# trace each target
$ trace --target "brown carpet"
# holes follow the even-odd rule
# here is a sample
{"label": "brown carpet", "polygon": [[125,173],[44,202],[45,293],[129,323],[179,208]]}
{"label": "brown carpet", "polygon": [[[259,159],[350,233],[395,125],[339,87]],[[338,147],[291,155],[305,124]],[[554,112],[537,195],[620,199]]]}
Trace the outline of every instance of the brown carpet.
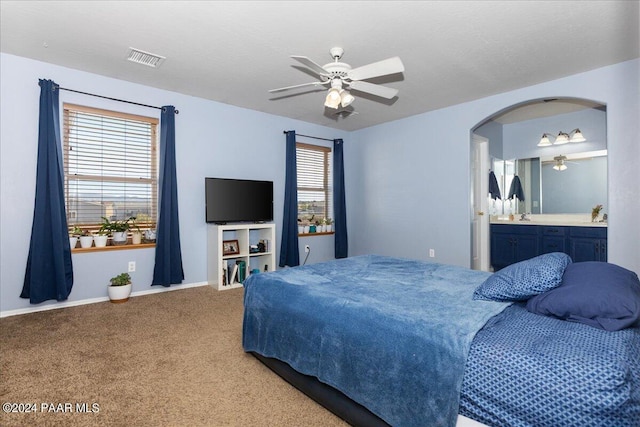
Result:
{"label": "brown carpet", "polygon": [[[132,298],[125,304],[100,303],[9,317],[0,319],[1,371],[0,401],[4,405],[0,420],[2,426],[337,426],[346,424],[288,384],[253,357],[243,352],[241,342],[243,288],[219,292],[206,286]],[[5,413],[7,403],[21,403],[29,406],[8,408],[31,410],[31,413]]]}

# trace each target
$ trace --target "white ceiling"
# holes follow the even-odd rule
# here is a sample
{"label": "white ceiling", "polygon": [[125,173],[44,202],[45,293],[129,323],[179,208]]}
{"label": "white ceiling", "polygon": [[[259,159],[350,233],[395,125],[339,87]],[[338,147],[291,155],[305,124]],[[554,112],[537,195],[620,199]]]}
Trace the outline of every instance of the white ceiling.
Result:
{"label": "white ceiling", "polygon": [[[0,51],[85,71],[344,130],[351,131],[640,57],[639,1],[257,1],[0,1]],[[270,94],[269,89],[315,81],[315,77],[288,56],[303,55],[322,65],[332,61],[328,50],[336,45],[345,49],[342,61],[356,67],[398,55],[405,65],[404,73],[370,81],[399,89],[398,97],[390,101],[358,93],[352,106],[357,114],[335,116],[323,106],[325,94],[323,88]],[[167,57],[157,69],[125,61],[130,47]],[[73,82],[57,81],[63,87],[74,88]]]}

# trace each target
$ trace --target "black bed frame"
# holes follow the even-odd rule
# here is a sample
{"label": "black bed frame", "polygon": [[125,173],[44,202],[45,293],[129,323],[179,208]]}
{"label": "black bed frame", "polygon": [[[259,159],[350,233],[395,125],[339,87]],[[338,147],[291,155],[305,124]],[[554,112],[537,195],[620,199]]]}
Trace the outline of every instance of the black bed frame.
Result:
{"label": "black bed frame", "polygon": [[265,357],[255,352],[248,352],[250,353],[274,372],[315,401],[354,427],[390,427],[390,425],[363,406],[354,401],[338,390],[326,384],[321,382],[315,377],[302,374],[293,369],[290,365],[277,359]]}

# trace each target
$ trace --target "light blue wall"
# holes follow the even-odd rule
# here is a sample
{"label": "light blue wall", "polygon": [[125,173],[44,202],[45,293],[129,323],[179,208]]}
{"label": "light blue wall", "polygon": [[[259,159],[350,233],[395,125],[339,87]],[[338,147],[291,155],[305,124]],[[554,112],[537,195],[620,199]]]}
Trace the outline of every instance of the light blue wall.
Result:
{"label": "light blue wall", "polygon": [[478,135],[485,137],[489,140],[489,156],[493,158],[504,159],[503,154],[503,125],[497,122],[489,121],[476,129],[474,132]]}
{"label": "light blue wall", "polygon": [[[591,99],[607,105],[607,135],[610,165],[609,176],[609,260],[640,272],[640,222],[636,219],[640,210],[638,163],[640,159],[639,126],[639,59],[349,133],[175,93],[73,70],[9,55],[0,54],[0,200],[2,208],[0,219],[0,311],[30,307],[28,301],[19,298],[24,276],[33,208],[39,91],[38,78],[50,78],[65,87],[153,105],[173,104],[181,111],[176,121],[180,222],[186,285],[206,282],[206,229],[202,177],[223,176],[274,180],[275,186],[275,216],[279,237],[282,212],[284,169],[284,129],[295,129],[298,133],[345,140],[345,173],[350,255],[373,253],[428,259],[428,248],[436,249],[435,261],[465,266],[470,266],[470,210],[469,171],[470,131],[498,111],[527,100],[551,97],[571,97]],[[73,255],[75,281],[70,301],[104,297],[108,278],[126,268],[128,261],[137,261],[137,270],[134,276],[134,291],[148,290],[153,268],[153,249]],[[61,92],[61,100],[149,115],[156,111]],[[333,238],[319,236],[300,240],[300,248],[309,240],[313,250],[309,263],[331,258]]]}
{"label": "light blue wall", "polygon": [[[503,125],[497,122],[489,121],[476,129],[475,133],[489,139],[489,155],[496,158],[506,160],[539,157],[547,157],[578,152],[592,151],[606,149],[606,112],[594,109],[587,109],[579,111]],[[576,128],[580,128],[587,141],[582,143],[568,144],[558,146],[538,147],[537,145],[543,133],[550,133],[555,136],[561,130],[567,133]]]}
{"label": "light blue wall", "polygon": [[428,248],[435,248],[435,261],[464,266],[470,266],[470,131],[495,113],[525,101],[555,97],[586,98],[607,106],[607,133],[609,164],[608,188],[609,198],[608,256],[610,261],[640,272],[640,204],[638,164],[640,160],[639,123],[640,111],[639,60],[633,60],[533,86],[485,98],[354,132],[350,144],[345,144],[346,172],[350,254],[355,255],[375,252],[428,260]]}
{"label": "light blue wall", "polygon": [[[607,148],[606,131],[606,112],[594,109],[586,109],[580,111],[520,122],[503,126],[503,159],[523,159],[537,157],[547,157],[582,152],[602,150]],[[580,143],[572,143],[542,147],[537,146],[543,133],[550,133],[556,136],[560,130],[567,133],[579,127],[587,141]]]}
{"label": "light blue wall", "polygon": [[[181,112],[176,117],[176,146],[181,242],[186,285],[203,283],[207,281],[206,260],[207,247],[204,214],[204,176],[274,180],[275,217],[279,248],[282,214],[285,161],[285,137],[282,130],[294,129],[299,133],[327,138],[349,138],[348,133],[311,124],[144,86],[1,53],[0,62],[0,91],[2,95],[0,109],[0,204],[2,208],[0,219],[0,312],[30,307],[29,301],[19,298],[23,283],[32,222],[36,163],[39,86],[38,78],[51,79],[63,87],[158,106],[172,104]],[[118,273],[126,270],[129,261],[137,261],[137,270],[132,276],[135,292],[149,290],[153,272],[154,249],[134,250],[73,254],[74,284],[69,302],[106,297],[108,279]],[[61,91],[60,101],[159,117],[157,110]],[[333,258],[333,236],[318,236],[304,239],[312,248],[309,263]],[[57,305],[54,300],[37,306]]]}

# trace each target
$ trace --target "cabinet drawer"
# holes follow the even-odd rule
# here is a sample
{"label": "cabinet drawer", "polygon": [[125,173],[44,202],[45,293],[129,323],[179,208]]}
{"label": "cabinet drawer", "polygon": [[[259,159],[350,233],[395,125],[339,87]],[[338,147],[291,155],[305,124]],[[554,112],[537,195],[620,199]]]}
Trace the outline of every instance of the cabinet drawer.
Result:
{"label": "cabinet drawer", "polygon": [[516,235],[537,235],[539,228],[537,225],[518,225],[496,224],[492,224],[490,227],[491,233],[509,234]]}
{"label": "cabinet drawer", "polygon": [[542,239],[542,243],[541,252],[543,253],[562,252],[566,253],[568,248],[567,247],[567,242],[565,237],[561,236],[544,236]]}
{"label": "cabinet drawer", "polygon": [[569,233],[571,237],[581,237],[603,239],[607,238],[607,227],[570,227]]}
{"label": "cabinet drawer", "polygon": [[542,229],[542,234],[545,236],[565,236],[567,233],[567,227],[557,226],[543,226]]}

